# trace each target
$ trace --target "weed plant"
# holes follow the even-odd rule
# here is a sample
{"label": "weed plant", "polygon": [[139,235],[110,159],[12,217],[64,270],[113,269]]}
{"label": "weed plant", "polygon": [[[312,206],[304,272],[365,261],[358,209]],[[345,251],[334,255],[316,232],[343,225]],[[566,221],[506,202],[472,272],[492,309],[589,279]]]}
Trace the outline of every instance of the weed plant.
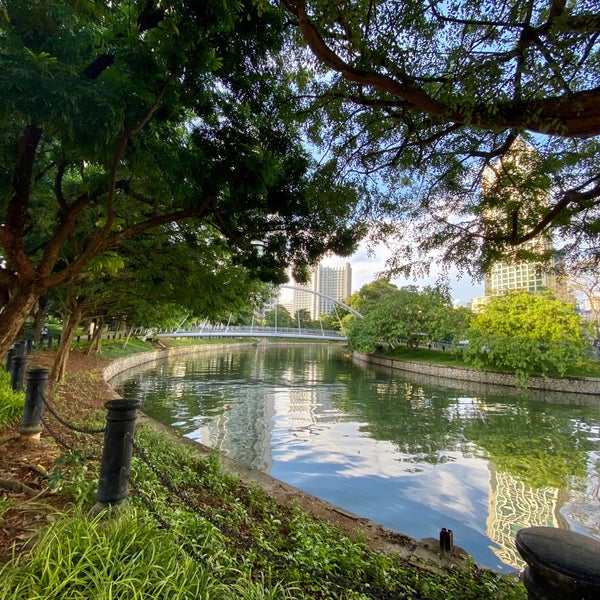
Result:
{"label": "weed plant", "polygon": [[0,369],[0,430],[13,424],[22,416],[25,396],[23,392],[13,392],[11,385],[10,376],[8,372]]}

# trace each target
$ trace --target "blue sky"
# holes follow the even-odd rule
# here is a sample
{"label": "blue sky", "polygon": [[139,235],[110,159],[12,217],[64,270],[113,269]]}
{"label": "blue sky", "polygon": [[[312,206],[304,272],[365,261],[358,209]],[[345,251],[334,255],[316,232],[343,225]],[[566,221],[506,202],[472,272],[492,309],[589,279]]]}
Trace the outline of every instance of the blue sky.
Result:
{"label": "blue sky", "polygon": [[[392,252],[382,245],[376,247],[372,252],[368,253],[365,245],[361,244],[357,252],[351,256],[346,258],[332,257],[326,258],[321,262],[326,266],[339,266],[349,261],[352,268],[352,292],[358,291],[363,285],[371,282],[377,278],[377,274],[384,271],[386,259]],[[451,271],[450,288],[454,302],[463,305],[467,305],[471,298],[483,295],[483,282],[474,282],[467,276],[460,278],[453,276]],[[399,287],[413,284],[419,287],[436,284],[436,276],[434,272],[430,277],[423,279],[394,279],[390,281]]]}

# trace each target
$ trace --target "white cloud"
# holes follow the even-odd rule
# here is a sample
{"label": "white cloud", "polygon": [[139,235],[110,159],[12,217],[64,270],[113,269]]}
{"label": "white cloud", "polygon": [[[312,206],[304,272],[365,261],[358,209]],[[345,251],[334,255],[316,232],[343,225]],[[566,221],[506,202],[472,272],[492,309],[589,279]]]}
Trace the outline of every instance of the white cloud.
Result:
{"label": "white cloud", "polygon": [[[387,258],[392,254],[391,250],[383,245],[378,245],[369,253],[365,244],[361,244],[355,254],[345,258],[334,256],[323,259],[322,263],[326,266],[339,266],[349,261],[352,268],[352,292],[358,291],[362,286],[375,280],[380,273],[384,271]],[[483,296],[483,282],[473,283],[469,277],[459,277],[455,268],[451,268],[449,273],[451,294],[455,303],[465,305],[474,297]],[[395,278],[390,281],[399,287],[409,285],[415,285],[420,288],[430,285],[435,285],[439,272],[433,272],[431,276],[423,279],[413,279]]]}

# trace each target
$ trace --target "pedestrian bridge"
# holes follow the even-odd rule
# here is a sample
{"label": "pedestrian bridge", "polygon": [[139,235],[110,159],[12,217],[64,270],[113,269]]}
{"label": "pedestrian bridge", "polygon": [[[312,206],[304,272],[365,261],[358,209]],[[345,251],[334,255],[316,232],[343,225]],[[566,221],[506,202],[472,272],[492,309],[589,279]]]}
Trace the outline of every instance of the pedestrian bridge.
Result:
{"label": "pedestrian bridge", "polygon": [[[238,326],[219,324],[209,324],[207,320],[203,325],[190,328],[179,328],[171,330],[159,330],[157,337],[173,337],[238,338],[242,337],[261,338],[289,338],[313,340],[346,341],[347,337],[339,331],[333,330],[302,328],[298,319],[298,326],[292,327],[277,327],[277,313],[275,312],[275,327],[255,325],[253,317],[251,326]],[[320,297],[325,298],[331,302],[335,310],[337,306],[341,306],[347,311],[359,318],[365,318],[360,313],[343,302],[325,294],[302,287],[283,285],[278,288],[294,290]]]}
{"label": "pedestrian bridge", "polygon": [[261,338],[291,338],[313,340],[346,341],[346,336],[339,331],[322,329],[303,329],[299,327],[287,328],[282,327],[250,326],[206,325],[193,328],[161,330],[156,334],[157,337],[220,338],[238,338],[242,337]]}

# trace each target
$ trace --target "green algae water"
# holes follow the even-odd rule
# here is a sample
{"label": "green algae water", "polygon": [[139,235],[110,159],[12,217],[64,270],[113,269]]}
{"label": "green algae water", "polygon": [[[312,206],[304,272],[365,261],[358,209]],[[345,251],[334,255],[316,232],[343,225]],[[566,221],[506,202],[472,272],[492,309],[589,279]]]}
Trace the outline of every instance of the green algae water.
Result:
{"label": "green algae water", "polygon": [[262,345],[214,350],[190,359],[169,361],[149,370],[128,373],[116,389],[123,397],[142,400],[144,413],[184,434],[241,462],[361,516],[417,539],[438,538],[441,527],[453,530],[455,544],[466,550],[478,564],[504,572],[520,570],[523,564],[514,547],[514,537],[519,528],[537,525],[566,528],[600,539],[600,409],[585,406],[585,398],[565,395],[540,395],[504,388],[482,386],[388,372],[353,364],[337,345]]}

